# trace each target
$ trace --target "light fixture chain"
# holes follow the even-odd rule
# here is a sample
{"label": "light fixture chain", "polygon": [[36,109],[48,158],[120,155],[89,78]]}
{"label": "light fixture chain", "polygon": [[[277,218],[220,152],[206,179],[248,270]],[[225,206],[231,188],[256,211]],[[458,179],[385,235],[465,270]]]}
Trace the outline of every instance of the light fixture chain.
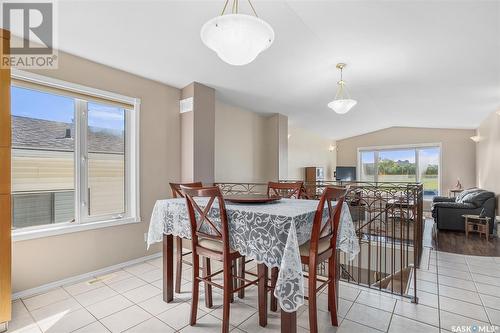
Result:
{"label": "light fixture chain", "polygon": [[339,87],[336,94],[335,99],[336,100],[340,98],[341,100],[343,96],[343,90],[344,86],[341,82],[340,80],[339,83]]}
{"label": "light fixture chain", "polygon": [[[239,0],[232,0],[231,11],[232,14],[238,14],[239,10]],[[224,15],[229,4],[230,0],[226,0],[223,7],[222,11],[220,15]],[[258,15],[251,1],[252,0],[247,0],[255,16],[258,17]]]}
{"label": "light fixture chain", "polygon": [[256,17],[258,17],[258,15],[252,3],[251,4],[251,0],[248,0],[248,2],[250,6]]}
{"label": "light fixture chain", "polygon": [[225,12],[228,4],[229,2],[229,0],[226,0],[222,11],[221,14],[221,16],[224,15]]}

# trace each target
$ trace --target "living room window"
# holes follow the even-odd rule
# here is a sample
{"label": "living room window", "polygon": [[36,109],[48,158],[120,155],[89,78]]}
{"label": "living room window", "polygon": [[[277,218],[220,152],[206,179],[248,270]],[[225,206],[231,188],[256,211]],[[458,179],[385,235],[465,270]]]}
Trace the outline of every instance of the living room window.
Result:
{"label": "living room window", "polygon": [[14,239],[24,239],[124,223],[139,221],[138,196],[138,123],[139,101],[136,99],[23,72],[17,71],[13,75],[11,91],[12,133],[12,200],[13,204],[12,225]]}
{"label": "living room window", "polygon": [[394,146],[386,147],[370,147],[358,149],[358,177],[361,181],[380,182],[418,182],[423,183],[424,189],[424,199],[430,199],[440,193],[440,161],[441,149],[439,144],[430,144],[428,145]]}

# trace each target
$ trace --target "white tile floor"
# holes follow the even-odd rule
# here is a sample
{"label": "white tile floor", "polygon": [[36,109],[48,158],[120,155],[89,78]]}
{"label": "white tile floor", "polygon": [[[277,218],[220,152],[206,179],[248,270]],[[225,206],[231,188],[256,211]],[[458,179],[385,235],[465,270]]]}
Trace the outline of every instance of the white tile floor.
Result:
{"label": "white tile floor", "polygon": [[[13,319],[10,323],[8,332],[61,332],[97,333],[102,332],[204,332],[220,332],[222,313],[220,306],[222,298],[214,289],[214,308],[208,310],[204,305],[203,288],[200,293],[199,319],[195,328],[188,325],[190,306],[190,266],[184,266],[182,294],[176,294],[174,303],[163,303],[161,291],[162,262],[159,258],[86,281],[58,288],[42,294],[13,302]],[[500,258],[484,257],[475,257],[436,252],[426,248],[421,269],[417,272],[419,304],[414,304],[405,299],[344,283],[340,284],[339,316],[341,321],[339,328],[331,327],[327,310],[326,295],[320,295],[318,316],[320,332],[447,332],[459,325],[500,325]],[[279,332],[280,327],[279,314],[270,312],[267,328],[258,326],[256,287],[247,290],[245,299],[241,300],[237,298],[231,308],[230,329],[239,333]],[[308,317],[307,306],[303,306],[298,313],[298,332],[308,332]]]}

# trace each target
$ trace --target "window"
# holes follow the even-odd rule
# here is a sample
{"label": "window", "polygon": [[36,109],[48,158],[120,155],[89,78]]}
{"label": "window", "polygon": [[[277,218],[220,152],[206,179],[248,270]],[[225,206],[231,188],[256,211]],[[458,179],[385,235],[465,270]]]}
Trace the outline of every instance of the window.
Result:
{"label": "window", "polygon": [[439,175],[440,153],[440,146],[429,145],[421,146],[385,148],[363,148],[359,149],[358,165],[359,173],[359,180],[364,181],[389,182],[418,182],[423,183],[424,189],[424,198],[428,199],[439,194]]}
{"label": "window", "polygon": [[13,208],[12,225],[14,236],[65,228],[74,229],[98,226],[97,222],[104,222],[108,225],[138,221],[138,208],[137,181],[138,167],[137,134],[138,100],[50,79],[42,78],[34,74],[13,74],[13,84],[11,88],[12,136],[12,184]]}
{"label": "window", "polygon": [[424,187],[424,197],[431,197],[439,195],[439,175],[440,147],[430,147],[428,148],[421,148],[417,149],[418,157],[418,170],[419,182],[423,183]]}
{"label": "window", "polygon": [[416,171],[416,161],[415,150],[411,150],[395,150],[379,151],[377,171],[378,177],[377,181],[386,182],[417,182]]}
{"label": "window", "polygon": [[125,110],[120,108],[93,103],[87,103],[88,117],[87,135],[88,149],[88,190],[87,197],[88,203],[87,207],[89,216],[97,216],[109,214],[115,214],[119,215],[125,213]]}
{"label": "window", "polygon": [[375,157],[373,152],[361,152],[360,155],[361,159],[360,161],[360,165],[361,179],[367,181],[375,181]]}

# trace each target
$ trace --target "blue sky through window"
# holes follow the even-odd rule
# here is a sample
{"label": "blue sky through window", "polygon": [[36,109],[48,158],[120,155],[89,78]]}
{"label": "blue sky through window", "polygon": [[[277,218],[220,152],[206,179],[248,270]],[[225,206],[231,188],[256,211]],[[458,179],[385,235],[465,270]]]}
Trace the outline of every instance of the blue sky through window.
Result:
{"label": "blue sky through window", "polygon": [[388,150],[386,151],[381,151],[379,154],[379,159],[382,160],[390,160],[397,161],[399,160],[404,161],[408,160],[411,163],[415,163],[415,150]]}
{"label": "blue sky through window", "polygon": [[[379,151],[379,159],[387,159],[395,161],[401,160],[402,161],[408,160],[411,163],[415,163],[415,152],[412,148],[412,150],[391,150]],[[420,161],[425,161],[429,164],[439,164],[439,158],[440,148],[436,147],[431,147],[429,148],[422,148],[418,149]],[[368,151],[366,152],[361,152],[362,156],[363,163],[374,163],[374,151]]]}
{"label": "blue sky through window", "polygon": [[[11,89],[11,109],[12,115],[66,123],[72,123],[74,118],[74,101],[72,98],[18,87],[13,86]],[[92,127],[98,127],[118,131],[124,131],[124,110],[121,108],[88,102],[89,113],[88,124]]]}
{"label": "blue sky through window", "polygon": [[74,101],[70,98],[18,87],[11,87],[11,109],[12,115],[61,122],[68,123],[72,123],[74,116]]}
{"label": "blue sky through window", "polygon": [[[403,161],[407,160],[411,163],[415,163],[415,150],[388,150],[384,151],[379,151],[379,159],[384,160],[386,159],[396,161],[400,160]],[[362,159],[363,163],[374,163],[374,151],[368,152],[362,152]]]}
{"label": "blue sky through window", "polygon": [[124,109],[116,107],[100,104],[88,102],[88,126],[92,127],[96,127],[103,128],[115,131],[119,130],[121,132],[124,128],[124,124],[125,120]]}

